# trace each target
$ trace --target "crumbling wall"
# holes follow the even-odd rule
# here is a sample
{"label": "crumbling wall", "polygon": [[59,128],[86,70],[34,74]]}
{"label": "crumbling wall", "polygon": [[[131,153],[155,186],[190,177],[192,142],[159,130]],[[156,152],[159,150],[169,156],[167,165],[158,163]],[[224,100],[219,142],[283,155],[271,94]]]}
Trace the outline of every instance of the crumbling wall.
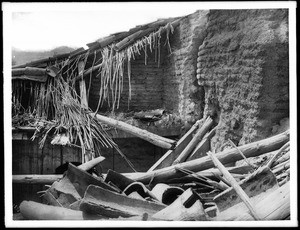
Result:
{"label": "crumbling wall", "polygon": [[288,11],[283,9],[267,10],[212,10],[208,15],[207,34],[199,49],[197,63],[197,77],[199,85],[205,89],[205,104],[204,115],[211,115],[216,117],[219,123],[215,136],[212,140],[212,147],[217,150],[222,148],[228,139],[239,145],[266,137],[271,134],[273,124],[278,123],[283,118],[289,116],[289,93],[288,86],[289,82],[288,61]]}
{"label": "crumbling wall", "polygon": [[203,114],[203,88],[198,86],[196,75],[198,46],[203,42],[206,34],[206,27],[207,19],[206,15],[209,11],[197,11],[197,12],[188,16],[183,19],[178,27],[176,27],[170,38],[170,43],[172,50],[172,54],[168,56],[168,57],[163,64],[164,71],[163,84],[164,88],[163,93],[163,104],[166,109],[171,111],[178,112],[182,120],[186,121],[186,123],[193,124],[196,120],[201,118]]}

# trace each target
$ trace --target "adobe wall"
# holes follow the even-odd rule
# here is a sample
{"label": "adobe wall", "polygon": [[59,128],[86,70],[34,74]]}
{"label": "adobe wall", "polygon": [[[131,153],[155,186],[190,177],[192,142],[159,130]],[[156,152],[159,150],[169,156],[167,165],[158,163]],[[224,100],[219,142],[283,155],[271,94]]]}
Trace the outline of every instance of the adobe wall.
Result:
{"label": "adobe wall", "polygon": [[179,26],[175,28],[174,32],[170,38],[170,43],[172,50],[172,54],[168,56],[164,63],[164,74],[163,83],[164,87],[163,96],[163,104],[166,109],[178,112],[182,120],[189,124],[189,126],[202,117],[204,104],[202,99],[204,90],[197,84],[196,72],[197,66],[197,54],[199,45],[202,43],[206,33],[205,29],[207,21],[207,16],[208,11],[197,11],[197,12],[188,16],[182,20]]}
{"label": "adobe wall", "polygon": [[213,148],[220,149],[229,138],[237,145],[246,143],[269,136],[272,132],[272,126],[283,118],[289,117],[289,91],[288,86],[289,82],[288,59],[288,10],[273,10],[213,10],[208,14],[207,35],[199,49],[197,67],[197,77],[199,86],[205,87],[205,104],[204,115],[215,115],[219,120],[219,125],[215,136],[212,141]]}
{"label": "adobe wall", "polygon": [[[215,116],[216,120],[219,124],[212,142],[212,147],[218,150],[226,147],[226,143],[229,138],[237,145],[243,144],[270,136],[274,127],[279,125],[282,119],[289,117],[289,89],[288,30],[288,10],[280,9],[266,9],[264,10],[210,10],[198,11],[184,18],[179,25],[170,36],[171,54],[167,52],[167,47],[161,46],[161,66],[159,68],[153,54],[148,51],[147,65],[145,65],[145,57],[143,53],[132,62],[132,99],[128,108],[128,77],[124,77],[124,87],[119,111],[124,112],[163,108],[178,115],[185,123],[185,131],[197,120],[207,115]],[[99,83],[93,82],[90,104],[97,102],[97,89]]]}

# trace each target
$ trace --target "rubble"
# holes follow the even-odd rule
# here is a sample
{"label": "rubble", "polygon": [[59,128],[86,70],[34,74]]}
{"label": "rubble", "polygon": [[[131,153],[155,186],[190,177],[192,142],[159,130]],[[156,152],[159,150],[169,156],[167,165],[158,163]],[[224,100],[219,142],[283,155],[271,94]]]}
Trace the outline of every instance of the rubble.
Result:
{"label": "rubble", "polygon": [[[69,163],[67,171],[42,193],[44,204],[25,200],[20,204],[21,219],[34,220],[106,220],[173,221],[212,221],[235,220],[280,220],[289,219],[290,212],[289,187],[290,172],[289,167],[289,130],[269,138],[241,146],[234,146],[230,149],[217,153],[212,153],[210,148],[205,150],[208,156],[200,156],[192,160],[188,160],[198,146],[207,136],[211,136],[215,127],[212,122],[202,122],[198,121],[182,139],[178,142],[174,149],[168,151],[159,161],[161,166],[166,165],[159,168],[151,167],[148,172],[120,173],[110,169],[106,173],[98,176],[87,173],[87,171],[105,159],[101,156],[79,166]],[[182,153],[186,154],[177,162],[176,160]],[[237,165],[229,167],[228,163]],[[176,156],[170,157],[175,152]]]}

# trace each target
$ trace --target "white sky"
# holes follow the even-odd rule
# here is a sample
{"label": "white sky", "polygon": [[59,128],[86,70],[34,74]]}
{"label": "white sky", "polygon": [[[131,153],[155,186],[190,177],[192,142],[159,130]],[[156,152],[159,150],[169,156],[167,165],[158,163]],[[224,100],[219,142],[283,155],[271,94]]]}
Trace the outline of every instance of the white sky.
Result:
{"label": "white sky", "polygon": [[126,31],[135,26],[154,21],[161,18],[182,16],[193,13],[197,10],[201,9],[199,3],[189,3],[171,2],[162,4],[160,3],[126,3],[117,2],[113,3],[98,3],[78,4],[58,3],[43,5],[45,4],[32,4],[28,3],[18,4],[14,4],[12,14],[11,39],[11,43],[13,47],[24,50],[36,50],[51,49],[60,46],[65,45],[73,47],[82,47],[86,44],[100,38],[117,32]]}
{"label": "white sky", "polygon": [[[268,7],[270,3],[258,2],[252,4],[248,2],[233,3],[225,2],[126,2],[108,2],[104,3],[3,3],[4,13],[8,12],[9,29],[5,32],[9,37],[9,41],[13,47],[23,50],[48,50],[59,46],[84,47],[87,43],[95,41],[97,39],[117,32],[126,31],[138,25],[151,22],[160,18],[164,18],[182,16],[190,14],[202,9],[225,8],[248,8],[252,7],[256,8],[263,4]],[[279,3],[273,2],[272,7],[282,7]]]}

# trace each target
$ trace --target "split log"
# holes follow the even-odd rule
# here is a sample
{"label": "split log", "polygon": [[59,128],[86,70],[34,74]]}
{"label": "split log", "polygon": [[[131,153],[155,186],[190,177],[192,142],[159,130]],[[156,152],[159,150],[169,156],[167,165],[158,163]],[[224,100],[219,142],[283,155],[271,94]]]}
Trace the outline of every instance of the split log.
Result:
{"label": "split log", "polygon": [[160,136],[139,128],[128,124],[124,122],[103,116],[99,114],[91,113],[91,115],[96,117],[99,121],[107,124],[118,129],[122,130],[147,141],[153,144],[163,148],[169,149],[173,148],[176,143],[175,141],[170,139],[166,138]]}
{"label": "split log", "polygon": [[[256,207],[258,211],[259,216],[264,220],[283,220],[290,216],[290,182],[286,183],[277,189],[269,192],[268,191],[251,198],[250,199]],[[243,203],[240,203],[228,209],[227,208],[224,212],[220,212],[216,217],[211,220],[215,221],[250,221],[254,219],[250,214],[246,207]]]}
{"label": "split log", "polygon": [[205,134],[206,134],[213,124],[213,121],[211,117],[207,117],[203,124],[196,133],[195,135],[186,147],[173,163],[173,165],[175,165],[182,162],[186,160],[186,159],[191,153],[196,146],[201,140]]}
{"label": "split log", "polygon": [[57,206],[57,204],[64,207],[69,208],[70,205],[75,202],[81,199],[81,197],[75,188],[75,187],[67,177],[65,176],[59,181],[54,182],[49,189],[48,188],[43,196],[46,200],[47,200],[49,204]]}
{"label": "split log", "polygon": [[146,213],[152,215],[166,207],[165,205],[156,203],[157,202],[151,202],[144,200],[132,198],[115,192],[110,191],[95,185],[89,185],[80,204],[80,210],[85,212],[97,214],[108,217],[112,218],[123,217],[137,216]]}
{"label": "split log", "polygon": [[131,194],[131,193],[135,193],[139,194],[142,198],[149,200],[155,201],[159,201],[158,199],[143,183],[139,182],[134,182],[129,185],[123,190],[123,194],[127,195],[127,196]]}
{"label": "split log", "polygon": [[47,205],[32,201],[23,201],[20,205],[20,211],[23,217],[28,220],[85,220],[100,219],[99,217],[91,215],[86,214],[81,211],[80,211],[69,209],[62,207],[58,207],[50,205]]}
{"label": "split log", "polygon": [[235,191],[241,199],[246,205],[250,211],[251,215],[253,216],[255,220],[259,220],[260,218],[257,213],[257,211],[256,209],[251,202],[248,196],[245,192],[227,170],[223,164],[217,159],[215,155],[210,152],[207,152],[208,155],[212,160],[215,166],[218,168],[225,178],[230,184]]}
{"label": "split log", "polygon": [[103,180],[107,183],[112,183],[113,185],[117,187],[122,191],[124,191],[125,188],[132,183],[135,182],[135,181],[113,170],[109,169],[105,177],[105,180]]}
{"label": "split log", "polygon": [[[202,171],[214,167],[214,165],[209,156],[208,156],[197,159],[160,169],[145,173],[145,174],[135,179],[147,185],[150,182],[154,184],[161,182],[161,183],[165,183],[169,180],[175,178],[181,177],[185,174],[175,169],[178,167],[195,172]],[[254,142],[238,147],[240,151],[242,151],[246,157],[253,157],[258,156],[264,153],[272,151],[278,149],[289,140],[289,130],[279,134],[259,141]],[[232,163],[242,159],[242,157],[237,149],[227,149],[215,155],[223,164]]]}
{"label": "split log", "polygon": [[157,219],[169,221],[201,221],[206,220],[206,218],[204,210],[202,204],[199,199],[197,195],[193,192],[191,188],[189,188],[183,193],[171,204],[164,209],[158,212],[152,216],[152,218]]}
{"label": "split log", "polygon": [[116,189],[105,182],[104,181],[103,179],[99,177],[95,177],[77,167],[70,163],[69,162],[68,170],[66,174],[66,175],[71,182],[74,186],[78,192],[81,197],[83,197],[85,192],[85,191],[90,184],[93,184],[104,188],[113,191],[117,191]]}
{"label": "split log", "polygon": [[192,139],[195,132],[199,127],[200,120],[196,122],[189,130],[177,143],[176,147],[172,150],[167,151],[148,171],[149,172],[154,171],[152,170],[160,169],[166,167],[171,166],[174,161],[183,150],[188,144]]}

